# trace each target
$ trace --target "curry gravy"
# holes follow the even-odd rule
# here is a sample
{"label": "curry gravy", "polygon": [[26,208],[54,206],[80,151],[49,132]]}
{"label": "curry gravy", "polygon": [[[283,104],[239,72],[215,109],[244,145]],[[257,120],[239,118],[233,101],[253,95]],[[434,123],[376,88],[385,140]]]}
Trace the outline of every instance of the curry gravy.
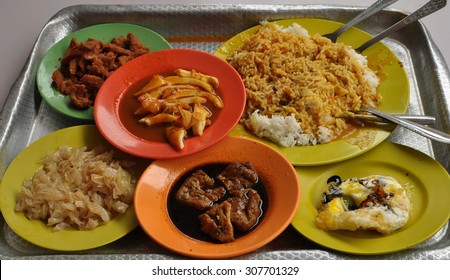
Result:
{"label": "curry gravy", "polygon": [[[136,87],[135,90],[128,90],[122,95],[117,109],[119,118],[122,124],[126,130],[138,138],[152,142],[159,142],[163,143],[167,142],[165,135],[165,130],[169,125],[168,123],[154,124],[156,125],[149,126],[138,121],[146,115],[135,115],[134,112],[142,105],[134,94],[141,87]],[[221,109],[214,106],[209,100],[204,104],[212,114],[209,120],[213,123],[217,118]],[[220,88],[216,89],[216,93],[221,96]],[[188,130],[188,137],[192,135],[190,130]],[[204,129],[207,130],[208,126]]]}
{"label": "curry gravy", "polygon": [[[183,233],[195,239],[218,244],[221,242],[213,239],[201,231],[198,216],[208,210],[197,210],[183,204],[176,200],[176,193],[186,179],[197,170],[201,169],[213,179],[215,186],[221,186],[219,181],[214,178],[222,172],[229,163],[210,163],[189,171],[178,180],[170,190],[167,203],[169,216],[173,224]],[[259,223],[263,217],[268,205],[267,193],[266,192],[265,187],[262,181],[258,179],[253,188],[253,189],[257,191],[261,199],[261,214],[256,225],[250,230],[245,232],[241,232],[235,228],[234,235],[236,239],[252,231]],[[214,204],[217,204],[227,199],[231,196],[228,193]]]}

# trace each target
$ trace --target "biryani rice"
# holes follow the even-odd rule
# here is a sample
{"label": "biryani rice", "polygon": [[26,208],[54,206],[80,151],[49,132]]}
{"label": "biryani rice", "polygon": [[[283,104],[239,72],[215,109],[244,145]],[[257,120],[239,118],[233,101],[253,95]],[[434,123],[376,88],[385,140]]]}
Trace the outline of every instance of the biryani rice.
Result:
{"label": "biryani rice", "polygon": [[[345,117],[359,110],[363,106],[376,108],[382,97],[376,90],[380,80],[367,65],[367,59],[342,43],[334,43],[319,34],[309,36],[307,31],[295,22],[291,27],[283,28],[274,23],[263,22],[255,35],[244,42],[243,46],[226,59],[240,74],[247,90],[247,105],[241,121],[244,126],[260,137],[264,137],[283,146],[291,146],[312,145],[329,142],[345,134],[350,126]],[[291,118],[295,119],[300,128],[293,124]]]}
{"label": "biryani rice", "polygon": [[24,212],[27,218],[34,220],[43,220],[56,231],[71,228],[82,230],[90,230],[107,223],[116,216],[126,211],[133,200],[135,180],[130,172],[126,170],[134,164],[132,162],[115,160],[113,156],[113,151],[106,151],[102,146],[89,151],[86,147],[78,148],[63,146],[56,151],[43,157],[40,162],[44,166],[37,171],[31,179],[25,179],[14,210]]}

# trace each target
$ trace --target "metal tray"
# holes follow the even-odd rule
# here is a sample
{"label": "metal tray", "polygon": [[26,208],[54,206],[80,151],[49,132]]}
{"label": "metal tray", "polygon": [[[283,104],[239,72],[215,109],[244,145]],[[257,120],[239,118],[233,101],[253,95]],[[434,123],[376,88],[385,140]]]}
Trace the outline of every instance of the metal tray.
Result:
{"label": "metal tray", "polygon": [[[66,127],[86,123],[59,114],[42,101],[35,83],[35,76],[39,62],[50,47],[65,36],[79,29],[95,24],[109,22],[126,22],[145,26],[159,33],[170,41],[173,47],[192,48],[212,52],[227,39],[240,32],[257,24],[262,20],[273,20],[304,17],[323,18],[346,23],[364,8],[362,7],[311,5],[225,5],[83,5],[67,7],[53,16],[43,28],[22,71],[12,87],[0,117],[0,178],[2,178],[7,166],[19,152],[32,142],[51,132]],[[426,29],[419,21],[407,27],[401,32],[384,41],[400,59],[404,66],[410,82],[411,92],[409,113],[433,115],[437,120],[435,127],[444,131],[450,132],[450,74],[445,62]],[[183,257],[170,252],[153,241],[139,228],[114,243],[95,249],[78,252],[61,252],[44,249],[33,245],[14,234],[1,216],[0,221],[0,259],[183,259]],[[307,240],[292,227],[288,227],[278,238],[257,251],[238,257],[238,259],[450,259],[450,229],[447,223],[440,231],[428,240],[417,246],[398,253],[375,256],[355,256],[329,250]],[[388,140],[412,147],[436,159],[449,171],[450,167],[450,145],[432,142],[405,129],[397,128]],[[376,34],[406,16],[401,10],[385,10],[356,26],[372,34]]]}

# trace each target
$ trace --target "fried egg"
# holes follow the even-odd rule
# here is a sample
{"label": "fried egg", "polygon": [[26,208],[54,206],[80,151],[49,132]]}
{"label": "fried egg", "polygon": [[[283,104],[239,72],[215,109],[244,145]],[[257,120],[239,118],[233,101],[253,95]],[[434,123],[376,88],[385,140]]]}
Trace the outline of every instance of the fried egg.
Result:
{"label": "fried egg", "polygon": [[389,234],[401,228],[408,222],[412,206],[405,189],[398,181],[391,177],[379,175],[371,175],[371,176],[360,178],[351,178],[343,181],[337,176],[331,177],[328,181],[328,190],[324,192],[321,204],[318,210],[318,214],[316,218],[316,223],[319,228],[326,231],[339,230],[348,230],[352,231],[361,230],[374,230],[383,234]]}

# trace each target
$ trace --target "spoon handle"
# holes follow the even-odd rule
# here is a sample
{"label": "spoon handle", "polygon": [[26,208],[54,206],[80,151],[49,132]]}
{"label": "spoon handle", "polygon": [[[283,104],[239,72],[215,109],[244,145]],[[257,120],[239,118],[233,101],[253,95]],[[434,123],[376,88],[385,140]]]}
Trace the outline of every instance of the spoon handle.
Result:
{"label": "spoon handle", "polygon": [[433,140],[444,143],[450,144],[450,134],[440,131],[436,129],[419,124],[409,121],[404,119],[398,118],[390,114],[384,113],[380,111],[370,108],[364,108],[365,111],[369,112],[374,115],[376,115],[406,128],[416,133]]}
{"label": "spoon handle", "polygon": [[365,43],[355,50],[360,53],[375,43],[388,36],[409,24],[418,20],[428,15],[437,11],[446,6],[447,0],[431,0],[423,6],[414,12],[392,26],[382,32]]}
{"label": "spoon handle", "polygon": [[[431,125],[435,124],[436,120],[435,117],[430,116],[416,115],[406,115],[394,114],[393,116],[410,121],[416,123],[424,125]],[[373,122],[378,123],[391,123],[391,122],[378,116],[376,116],[372,114],[358,114],[358,113],[353,115],[353,118],[363,121]]]}
{"label": "spoon handle", "polygon": [[336,38],[338,37],[344,32],[352,26],[358,23],[374,14],[388,6],[398,1],[399,0],[379,0],[373,4],[369,7],[360,13],[355,17],[343,26],[335,31],[333,33]]}

